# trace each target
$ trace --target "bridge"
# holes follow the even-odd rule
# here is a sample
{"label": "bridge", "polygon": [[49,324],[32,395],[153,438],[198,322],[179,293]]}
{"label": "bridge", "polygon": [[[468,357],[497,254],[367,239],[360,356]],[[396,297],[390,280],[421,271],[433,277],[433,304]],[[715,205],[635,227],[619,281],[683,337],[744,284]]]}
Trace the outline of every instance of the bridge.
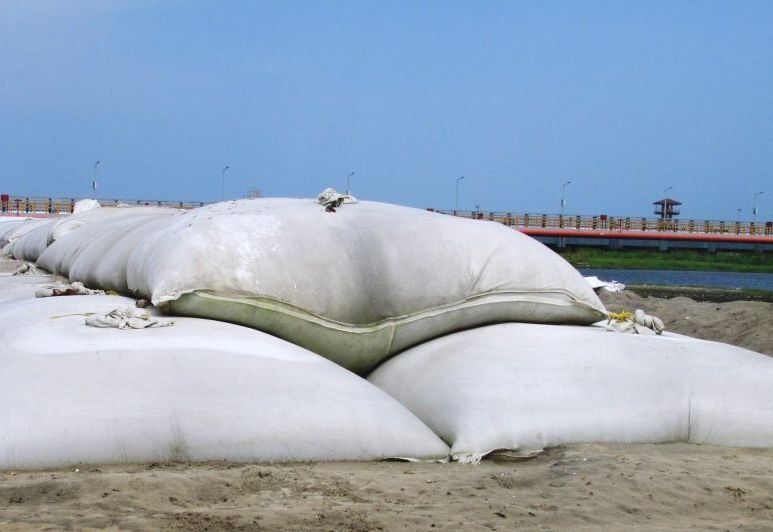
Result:
{"label": "bridge", "polygon": [[[773,220],[759,223],[743,221],[679,219],[613,216],[605,214],[593,215],[558,215],[525,213],[437,210],[430,207],[429,211],[466,218],[496,222],[520,231],[552,247],[559,248],[588,246],[615,249],[634,248],[639,249],[646,248],[664,250],[679,248],[696,249],[710,251],[728,250],[741,251],[773,251]],[[72,214],[77,198],[20,197],[2,194],[0,198],[0,215],[37,217]],[[146,206],[160,206],[187,209],[203,206],[209,202],[179,201],[99,199],[103,206],[129,205]]]}
{"label": "bridge", "polygon": [[633,248],[638,249],[647,248],[665,251],[678,248],[711,251],[727,250],[740,251],[773,251],[773,221],[767,221],[762,223],[718,220],[690,220],[636,217],[611,216],[604,214],[588,216],[579,215],[517,214],[500,212],[456,211],[428,209],[435,212],[467,218],[497,222],[514,228],[552,247],[559,248],[588,246],[615,249]]}

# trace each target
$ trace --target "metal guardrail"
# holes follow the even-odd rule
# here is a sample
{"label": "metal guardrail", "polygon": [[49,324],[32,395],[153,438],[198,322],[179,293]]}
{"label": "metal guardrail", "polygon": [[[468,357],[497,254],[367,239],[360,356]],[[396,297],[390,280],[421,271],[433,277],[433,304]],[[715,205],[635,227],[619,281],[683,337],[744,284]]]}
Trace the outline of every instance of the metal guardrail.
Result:
{"label": "metal guardrail", "polygon": [[610,216],[603,214],[594,216],[580,215],[517,214],[501,212],[455,211],[427,209],[431,211],[460,217],[498,222],[514,228],[533,228],[608,231],[627,231],[689,233],[712,234],[729,234],[758,236],[773,236],[773,222],[769,221],[760,223],[716,220],[691,220]]}
{"label": "metal guardrail", "polygon": [[[581,230],[664,232],[710,234],[728,234],[758,236],[773,236],[773,221],[768,221],[759,223],[734,221],[665,219],[659,218],[609,216],[605,214],[591,216],[583,215],[516,214],[504,212],[458,211],[427,209],[434,212],[466,218],[493,221],[515,228],[532,228]],[[15,215],[50,216],[72,214],[77,198],[68,198],[19,197],[2,194],[0,198],[0,215]],[[131,205],[144,206],[158,206],[174,208],[187,209],[203,206],[210,202],[140,200],[98,199],[103,206]]]}
{"label": "metal guardrail", "polygon": [[[19,197],[7,195],[0,195],[0,215],[16,215],[20,216],[31,215],[39,216],[44,215],[64,215],[73,213],[77,198],[63,198]],[[100,205],[105,206],[132,205],[137,206],[156,206],[185,209],[197,208],[208,203],[206,202],[196,202],[144,200],[99,199]]]}

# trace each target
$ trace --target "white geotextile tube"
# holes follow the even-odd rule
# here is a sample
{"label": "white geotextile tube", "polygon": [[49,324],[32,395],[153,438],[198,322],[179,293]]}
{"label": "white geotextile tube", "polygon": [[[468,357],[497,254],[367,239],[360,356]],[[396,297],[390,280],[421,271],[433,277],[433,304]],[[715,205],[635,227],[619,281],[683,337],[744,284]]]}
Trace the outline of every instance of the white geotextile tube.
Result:
{"label": "white geotextile tube", "polygon": [[14,223],[15,221],[9,222],[0,226],[0,248],[4,248],[10,243],[14,242],[35,228],[50,223],[52,219],[37,219],[29,218],[27,219],[23,219],[21,223]]}
{"label": "white geotextile tube", "polygon": [[487,323],[510,321],[589,324],[605,318],[606,312],[601,302],[575,269],[552,251],[530,238],[500,224],[462,219],[421,210],[370,202],[346,203],[332,213],[317,201],[274,198],[223,202],[180,213],[151,213],[128,218],[105,217],[82,226],[55,241],[39,256],[38,265],[94,288],[113,290],[151,300],[174,314],[204,317],[242,324],[274,334],[327,357],[353,371],[364,373],[391,355],[433,337]]}
{"label": "white geotextile tube", "polygon": [[674,335],[652,336],[607,333],[604,328],[510,323],[483,327],[442,337],[405,351],[378,367],[368,379],[404,404],[448,443],[456,460],[473,462],[495,449],[511,449],[528,452],[567,443],[588,442],[643,443],[684,441],[731,446],[773,447],[773,359],[741,348]]}
{"label": "white geotextile tube", "polygon": [[[0,308],[0,401],[4,414],[0,418],[0,469],[62,467],[77,463],[95,463],[222,460],[246,461],[371,460],[390,458],[446,460],[449,448],[407,409],[367,381],[310,352],[259,331],[210,320],[177,317],[175,326],[131,331],[85,327],[84,316],[132,304],[132,300],[116,296],[79,296],[37,299],[4,301]],[[6,282],[27,280],[7,278]]]}

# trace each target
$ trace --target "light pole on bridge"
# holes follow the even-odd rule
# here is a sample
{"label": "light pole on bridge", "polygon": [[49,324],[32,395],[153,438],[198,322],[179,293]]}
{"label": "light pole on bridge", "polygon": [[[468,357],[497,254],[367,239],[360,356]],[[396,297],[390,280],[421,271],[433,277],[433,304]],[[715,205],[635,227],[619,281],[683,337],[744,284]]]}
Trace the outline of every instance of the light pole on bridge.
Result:
{"label": "light pole on bridge", "polygon": [[100,163],[99,159],[94,163],[93,170],[92,190],[96,198],[96,192],[98,185],[98,180],[97,182],[98,174],[98,167]]}
{"label": "light pole on bridge", "polygon": [[226,171],[230,169],[230,166],[227,165],[222,169],[221,174],[221,200],[225,201],[225,175]]}
{"label": "light pole on bridge", "polygon": [[565,188],[573,182],[570,180],[562,184],[562,190],[560,206],[561,210],[561,218],[563,218],[565,205]]}
{"label": "light pole on bridge", "polygon": [[459,185],[460,181],[465,179],[465,176],[462,176],[458,178],[457,177],[456,182],[455,200],[454,209],[454,216],[456,216],[458,211]]}
{"label": "light pole on bridge", "polygon": [[756,226],[757,205],[757,197],[765,193],[763,192],[765,191],[761,191],[754,194],[754,196],[752,213],[753,215],[753,222]]}

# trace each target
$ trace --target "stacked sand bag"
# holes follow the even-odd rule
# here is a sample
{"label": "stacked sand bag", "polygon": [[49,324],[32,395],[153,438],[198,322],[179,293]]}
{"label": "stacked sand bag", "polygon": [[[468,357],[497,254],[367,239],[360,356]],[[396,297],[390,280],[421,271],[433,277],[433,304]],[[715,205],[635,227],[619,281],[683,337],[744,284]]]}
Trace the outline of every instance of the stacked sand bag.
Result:
{"label": "stacked sand bag", "polygon": [[499,224],[465,220],[420,210],[369,202],[345,204],[333,212],[313,200],[263,199],[220,203],[182,213],[137,216],[130,221],[107,217],[78,229],[53,242],[37,259],[40,266],[91,286],[128,293],[162,304],[173,314],[204,317],[242,324],[268,332],[318,353],[355,372],[365,373],[389,356],[434,337],[485,324],[512,321],[589,324],[605,317],[603,305],[578,273],[560,257],[532,239]]}
{"label": "stacked sand bag", "polygon": [[[78,231],[84,240],[101,236],[101,228],[105,222],[131,224],[136,223],[141,219],[151,216],[168,216],[183,211],[176,209],[157,207],[128,207],[111,207],[95,208],[60,218],[50,218],[36,221],[36,225],[28,231],[17,237],[9,244],[8,255],[12,256],[17,259],[33,262],[38,261],[43,251],[55,242],[72,232]],[[84,230],[88,228],[92,231]]]}
{"label": "stacked sand bag", "polygon": [[23,261],[35,262],[44,249],[49,245],[48,238],[49,233],[52,228],[59,220],[54,218],[39,219],[33,220],[21,226],[17,231],[29,228],[20,235],[13,235],[13,240],[8,243],[6,254]]}
{"label": "stacked sand bag", "polygon": [[0,247],[3,251],[3,255],[10,255],[10,251],[9,246],[13,243],[38,227],[50,224],[53,219],[24,219],[20,222],[14,221],[4,222],[0,227]]}
{"label": "stacked sand bag", "polygon": [[[394,456],[439,458],[448,450],[429,430],[394,402],[355,376],[301,348],[309,349],[359,374],[371,372],[369,380],[406,406],[451,446],[454,458],[472,463],[494,449],[528,452],[568,442],[660,442],[681,440],[729,445],[773,446],[772,360],[739,348],[681,337],[620,334],[586,326],[608,317],[602,304],[576,270],[541,244],[499,224],[467,220],[380,203],[348,203],[330,208],[311,200],[261,199],[222,203],[188,211],[134,208],[116,216],[117,210],[99,209],[18,232],[28,222],[1,234],[21,257],[36,257],[39,267],[87,285],[149,299],[165,312],[243,324],[291,341],[296,347],[251,329],[194,318],[181,318],[175,327],[134,331],[86,329],[81,321],[85,312],[107,312],[123,299],[111,296],[53,298],[64,303],[23,301],[36,281],[8,292],[14,303],[0,312],[0,345],[11,347],[0,354],[0,401],[9,401],[19,413],[0,421],[0,456],[9,464],[52,464],[81,459],[88,461],[226,457],[248,459],[364,459]],[[37,349],[28,344],[42,332],[44,340]]]}
{"label": "stacked sand bag", "polygon": [[90,286],[132,295],[143,296],[127,286],[127,270],[130,256],[136,253],[138,244],[169,222],[172,217],[180,215],[183,211],[175,209],[156,207],[131,207],[113,213],[108,207],[89,212],[87,223],[77,226],[67,225],[57,229],[56,233],[61,233],[63,229],[70,229],[67,233],[59,236],[39,257],[37,263],[43,269],[67,277],[72,281],[80,281]]}
{"label": "stacked sand bag", "polygon": [[3,240],[5,233],[17,227],[26,221],[26,219],[21,217],[0,217],[0,249],[8,242]]}
{"label": "stacked sand bag", "polygon": [[369,460],[396,457],[412,459],[446,459],[449,448],[403,406],[367,381],[308,351],[258,331],[225,323],[191,318],[176,318],[173,326],[135,330],[101,329],[85,326],[86,314],[108,312],[117,306],[134,304],[133,300],[115,296],[74,296],[14,301],[14,305],[0,304],[0,469],[55,467],[81,462],[140,462],[178,460]]}
{"label": "stacked sand bag", "polygon": [[474,462],[493,450],[508,449],[527,453],[547,447],[576,442],[608,442],[631,443],[686,441],[732,446],[773,447],[773,359],[741,348],[674,335],[659,336],[621,334],[607,331],[602,327],[553,326],[511,323],[484,327],[445,336],[405,351],[382,365],[368,379],[404,404],[452,447],[452,458]]}

